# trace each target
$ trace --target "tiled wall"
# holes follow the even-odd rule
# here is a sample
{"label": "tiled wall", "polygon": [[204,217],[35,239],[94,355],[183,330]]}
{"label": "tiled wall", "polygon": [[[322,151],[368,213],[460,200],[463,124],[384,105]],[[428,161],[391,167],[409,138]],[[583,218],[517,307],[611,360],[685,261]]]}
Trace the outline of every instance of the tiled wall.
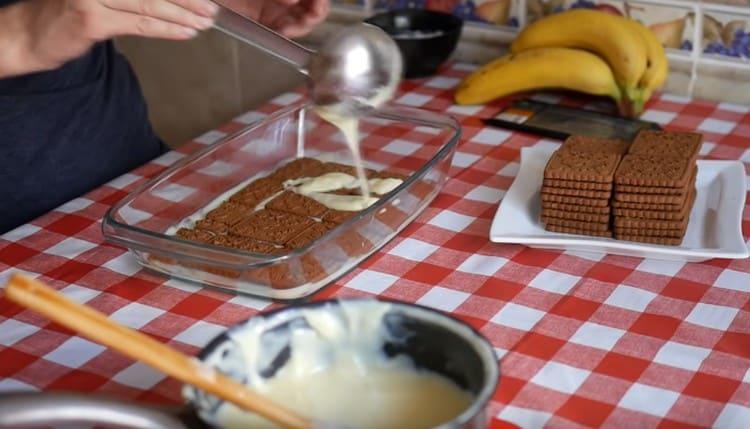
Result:
{"label": "tiled wall", "polygon": [[669,51],[671,57],[698,63],[718,63],[750,70],[750,0],[681,1],[677,0],[648,0],[630,1],[608,0],[336,0],[341,7],[360,8],[367,13],[385,9],[422,8],[452,13],[464,19],[474,27],[496,28],[500,31],[515,32],[526,24],[546,15],[572,8],[594,8],[607,12],[632,17],[651,27]]}

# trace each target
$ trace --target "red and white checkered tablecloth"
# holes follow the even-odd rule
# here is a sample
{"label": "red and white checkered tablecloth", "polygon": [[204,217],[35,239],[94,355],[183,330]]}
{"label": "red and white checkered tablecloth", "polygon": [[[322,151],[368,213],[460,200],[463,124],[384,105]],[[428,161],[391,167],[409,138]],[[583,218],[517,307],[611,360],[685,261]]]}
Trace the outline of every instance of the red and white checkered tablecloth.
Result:
{"label": "red and white checkered tablecloth", "polygon": [[[748,427],[750,423],[750,260],[715,260],[702,263],[667,262],[609,255],[537,250],[517,245],[497,245],[488,241],[489,228],[498,203],[516,175],[521,147],[556,142],[482,126],[480,119],[496,113],[500,105],[460,107],[451,104],[452,89],[470,67],[456,63],[434,77],[405,83],[396,102],[452,114],[462,122],[463,134],[446,187],[430,207],[399,236],[349,274],[317,294],[315,298],[373,295],[419,303],[444,310],[472,324],[490,339],[500,356],[501,380],[491,405],[492,427],[501,427],[501,419],[526,427]],[[127,250],[103,243],[99,222],[110,205],[181,157],[301,97],[291,92],[151,162],[0,237],[0,283],[17,270],[39,277],[75,300],[89,304],[119,321],[192,354],[225,328],[277,303],[203,288],[141,270]],[[154,403],[178,403],[179,384],[114,352],[80,338],[40,317],[0,298],[0,390],[73,390],[99,393]],[[673,129],[700,130],[706,137],[700,154],[705,158],[750,161],[750,108],[663,95],[652,102],[643,117]],[[750,210],[742,218],[746,240],[750,234]]]}

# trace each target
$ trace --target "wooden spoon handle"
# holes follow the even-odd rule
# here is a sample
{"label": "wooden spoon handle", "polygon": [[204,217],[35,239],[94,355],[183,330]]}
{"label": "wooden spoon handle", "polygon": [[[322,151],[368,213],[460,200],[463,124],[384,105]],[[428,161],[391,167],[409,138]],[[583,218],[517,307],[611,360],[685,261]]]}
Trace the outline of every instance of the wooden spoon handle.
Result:
{"label": "wooden spoon handle", "polygon": [[179,380],[236,405],[241,408],[258,414],[285,427],[297,429],[305,429],[313,427],[311,421],[251,390],[234,380],[222,374],[195,358],[186,355],[144,334],[113,322],[104,315],[90,307],[73,302],[60,293],[38,281],[25,276],[14,274],[7,285],[5,294],[9,299],[50,319],[94,341],[118,351],[126,356],[144,363]]}

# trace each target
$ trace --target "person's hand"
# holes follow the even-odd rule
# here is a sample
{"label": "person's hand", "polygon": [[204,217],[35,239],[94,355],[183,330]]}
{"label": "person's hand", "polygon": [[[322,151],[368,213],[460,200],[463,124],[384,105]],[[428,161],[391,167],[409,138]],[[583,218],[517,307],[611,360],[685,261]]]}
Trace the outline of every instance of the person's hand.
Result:
{"label": "person's hand", "polygon": [[325,19],[330,9],[330,0],[219,0],[220,3],[290,38],[303,36],[309,33],[314,27]]}
{"label": "person's hand", "polygon": [[[210,0],[25,0],[0,9],[0,47],[8,49],[3,53],[9,53],[20,72],[28,72],[52,69],[85,53],[94,43],[122,35],[132,35],[177,40],[188,39],[196,35],[198,30],[206,29],[212,26],[217,7]],[[0,77],[11,74],[7,69],[12,67],[4,63],[5,70],[0,69]]]}

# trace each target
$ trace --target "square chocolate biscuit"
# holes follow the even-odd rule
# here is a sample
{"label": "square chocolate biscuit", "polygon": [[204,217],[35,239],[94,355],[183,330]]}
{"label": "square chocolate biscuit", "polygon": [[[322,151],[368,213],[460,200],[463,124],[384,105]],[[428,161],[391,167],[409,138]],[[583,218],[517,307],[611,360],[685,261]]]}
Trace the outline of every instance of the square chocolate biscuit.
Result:
{"label": "square chocolate biscuit", "polygon": [[252,212],[252,209],[240,204],[234,203],[227,201],[208,213],[205,217],[205,219],[213,222],[219,222],[231,226],[237,223]]}
{"label": "square chocolate biscuit", "polygon": [[323,236],[331,229],[337,225],[326,222],[316,222],[311,226],[302,231],[286,243],[286,247],[293,249],[301,248]]}
{"label": "square chocolate biscuit", "polygon": [[244,220],[230,229],[230,232],[234,235],[240,236],[277,244],[283,244],[305,229],[312,225],[315,222],[306,217],[284,212],[274,211],[276,210],[263,209],[253,213]]}
{"label": "square chocolate biscuit", "polygon": [[574,152],[598,152],[613,153],[621,155],[625,155],[628,151],[630,144],[631,143],[625,140],[609,139],[596,137],[582,136],[570,136],[565,141],[561,147],[561,149]]}
{"label": "square chocolate biscuit", "polygon": [[174,234],[178,237],[186,240],[198,242],[203,243],[210,243],[217,234],[207,230],[189,229],[185,228],[181,228]]}
{"label": "square chocolate biscuit", "polygon": [[276,193],[280,192],[282,189],[282,182],[272,177],[263,177],[252,182],[229,198],[229,201],[238,204],[244,205],[250,208],[254,208],[259,203]]}
{"label": "square chocolate biscuit", "polygon": [[612,233],[610,230],[598,231],[588,230],[584,230],[580,229],[547,224],[545,225],[545,229],[552,232],[571,234],[591,236],[598,237],[603,237],[608,238],[612,237]]}
{"label": "square chocolate biscuit", "polygon": [[552,156],[545,167],[544,174],[545,179],[569,180],[607,183],[611,182],[621,156],[619,154],[599,152],[573,152],[562,150],[557,150]]}
{"label": "square chocolate biscuit", "polygon": [[[695,165],[695,161],[677,156],[672,156],[641,154],[629,154],[624,157],[615,174],[615,185],[631,185],[657,187],[681,187],[687,185]],[[615,192],[616,199],[619,193]]]}
{"label": "square chocolate biscuit", "polygon": [[702,141],[702,135],[697,133],[687,132],[674,132],[647,130],[642,130],[637,136],[630,148],[629,153],[660,156],[675,157],[687,159],[695,159],[700,149]]}
{"label": "square chocolate biscuit", "polygon": [[318,176],[325,170],[324,163],[314,158],[298,158],[282,166],[272,173],[270,177],[271,177],[282,182],[286,180],[304,177]]}
{"label": "square chocolate biscuit", "polygon": [[303,216],[320,217],[328,210],[326,206],[313,199],[296,193],[291,191],[285,191],[266,204],[266,208],[284,212],[291,213]]}
{"label": "square chocolate biscuit", "polygon": [[217,246],[232,248],[246,251],[254,253],[271,254],[276,254],[280,253],[284,250],[283,246],[275,245],[270,243],[262,242],[252,238],[229,235],[215,236],[211,243]]}

